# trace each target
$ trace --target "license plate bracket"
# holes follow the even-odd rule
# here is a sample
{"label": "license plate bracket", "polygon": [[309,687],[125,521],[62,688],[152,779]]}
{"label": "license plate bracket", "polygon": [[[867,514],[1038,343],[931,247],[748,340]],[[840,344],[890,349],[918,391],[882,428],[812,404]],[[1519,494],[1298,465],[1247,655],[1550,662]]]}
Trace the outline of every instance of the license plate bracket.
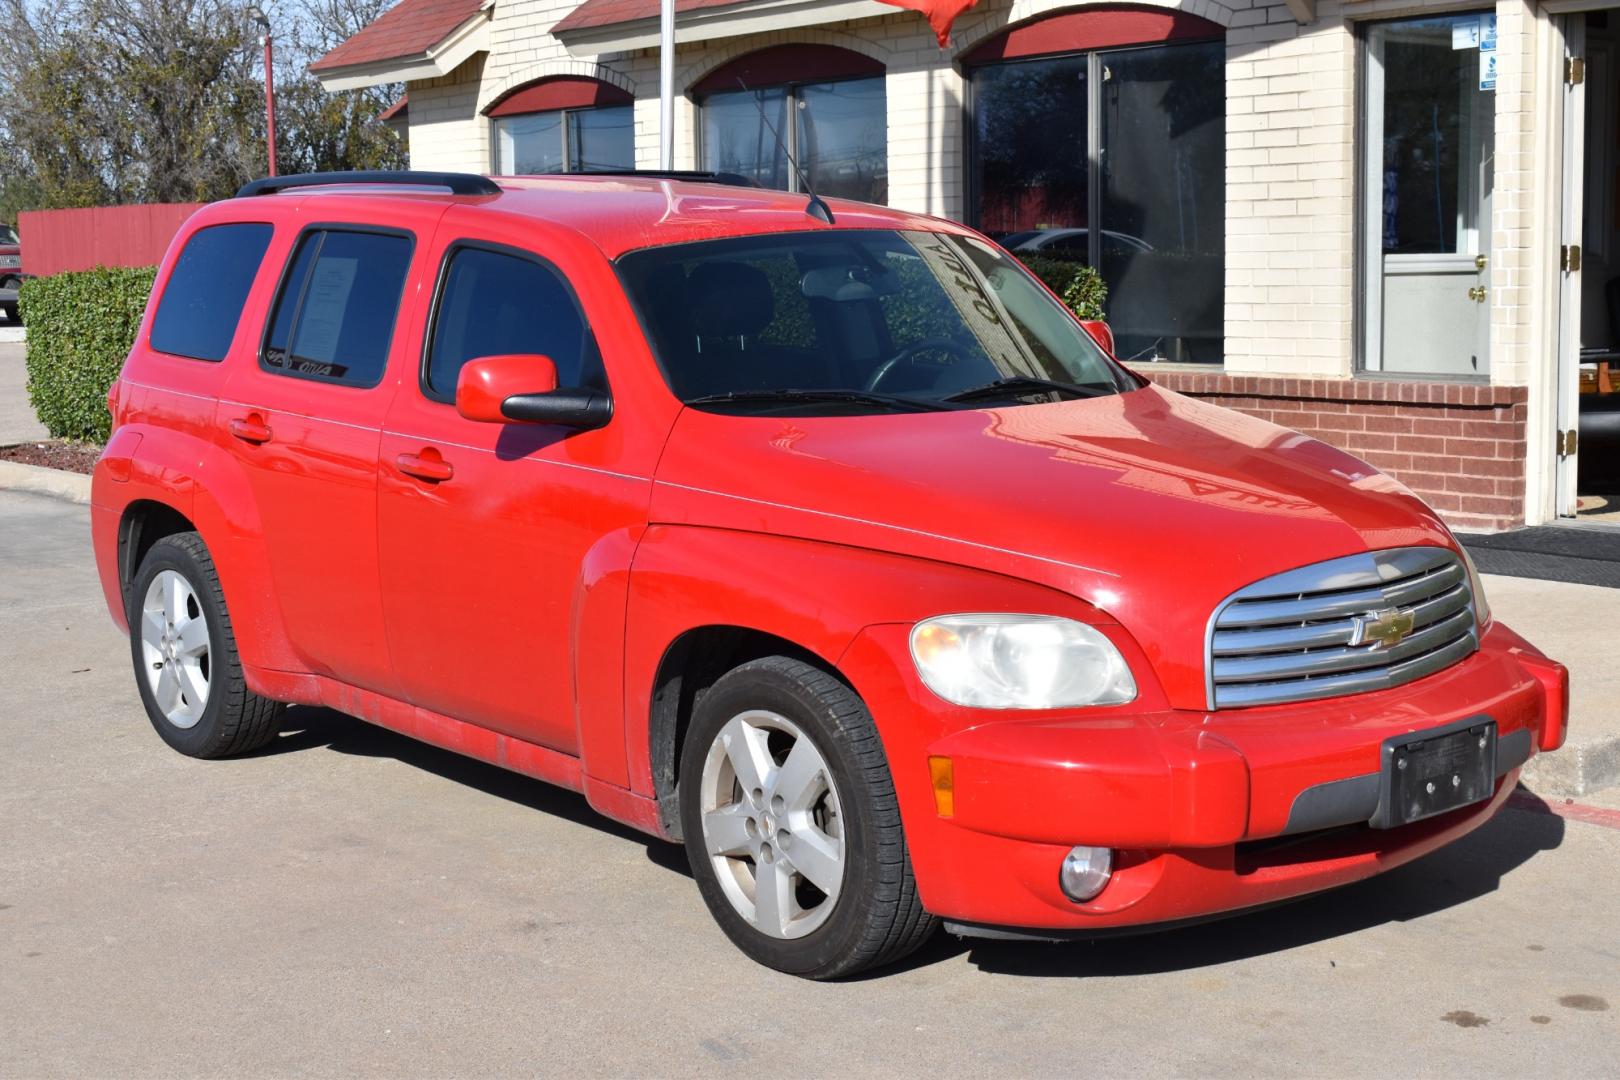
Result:
{"label": "license plate bracket", "polygon": [[1487,799],[1494,791],[1498,740],[1496,723],[1483,714],[1436,729],[1393,737],[1383,742],[1379,808],[1369,823],[1376,828],[1393,828],[1428,818]]}

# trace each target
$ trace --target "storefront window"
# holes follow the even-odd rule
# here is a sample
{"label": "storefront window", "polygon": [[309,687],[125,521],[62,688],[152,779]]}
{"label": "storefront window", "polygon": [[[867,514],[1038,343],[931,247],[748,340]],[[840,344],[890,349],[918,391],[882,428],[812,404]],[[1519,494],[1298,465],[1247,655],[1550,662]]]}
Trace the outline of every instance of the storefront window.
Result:
{"label": "storefront window", "polygon": [[1490,229],[1495,69],[1495,16],[1467,14],[1376,25],[1368,29],[1363,120],[1364,199],[1363,364],[1368,370],[1481,377],[1488,374]]}
{"label": "storefront window", "polygon": [[711,93],[702,98],[702,143],[704,168],[744,175],[765,187],[796,191],[804,187],[787,161],[791,153],[818,194],[877,203],[887,202],[887,121],[884,77],[875,77]]}
{"label": "storefront window", "polygon": [[1222,358],[1224,230],[1224,43],[1218,39],[1107,49],[986,64],[972,68],[974,133],[972,171],[977,225],[1020,254],[1096,265],[1109,288],[1108,312],[1120,357],[1138,361],[1218,363]]}
{"label": "storefront window", "polygon": [[634,167],[633,110],[630,106],[558,110],[495,118],[496,172],[511,175],[626,170]]}

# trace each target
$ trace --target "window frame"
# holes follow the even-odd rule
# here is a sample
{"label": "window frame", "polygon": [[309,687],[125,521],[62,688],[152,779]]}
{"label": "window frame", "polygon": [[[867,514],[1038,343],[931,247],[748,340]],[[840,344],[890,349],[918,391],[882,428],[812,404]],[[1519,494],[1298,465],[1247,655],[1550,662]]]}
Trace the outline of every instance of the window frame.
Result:
{"label": "window frame", "polygon": [[[418,368],[418,390],[425,400],[454,407],[454,393],[447,397],[435,393],[429,379],[431,361],[444,294],[447,288],[450,268],[455,256],[464,250],[476,250],[515,258],[529,262],[552,274],[563,287],[579,318],[583,332],[582,341],[586,356],[593,355],[597,358],[602,393],[612,400],[610,382],[591,321],[570,279],[555,262],[533,251],[502,243],[474,238],[458,238],[446,246],[440,260],[424,330]],[[586,375],[583,355],[581,377]]]}
{"label": "window frame", "polygon": [[778,138],[784,143],[789,160],[786,170],[789,182],[788,193],[809,194],[802,188],[800,170],[808,175],[812,166],[799,156],[799,112],[802,107],[800,92],[806,87],[876,80],[884,86],[885,120],[884,158],[886,170],[888,165],[889,135],[887,129],[887,88],[888,70],[880,74],[849,75],[830,78],[805,77],[787,81],[711,91],[700,96],[695,102],[697,115],[695,127],[697,160],[702,168],[706,168],[706,126],[703,115],[710,98],[718,95],[743,93],[752,94],[775,90],[784,90],[786,100],[787,132],[777,132]]}
{"label": "window frame", "polygon": [[[386,379],[392,347],[400,325],[406,291],[410,281],[417,245],[417,235],[411,230],[397,227],[351,222],[323,221],[304,225],[296,235],[279,274],[260,336],[257,358],[258,368],[265,373],[296,378],[308,382],[361,391],[374,389]],[[320,377],[267,363],[268,340],[279,312],[289,278],[297,261],[302,246],[309,235],[316,232],[343,232],[387,236],[405,239],[409,245],[400,291],[387,342],[384,347],[384,359],[376,379],[370,383],[346,382]],[[289,331],[289,339],[295,339],[308,284],[307,278],[298,297],[299,313]],[[321,254],[317,251],[315,257],[317,262]]]}
{"label": "window frame", "polygon": [[[218,222],[201,226],[188,235],[163,284],[162,293],[155,296],[150,322],[143,335],[144,344],[153,354],[202,363],[221,364],[228,360],[241,330],[247,308],[267,260],[270,248],[275,241],[277,228],[273,222],[252,220]],[[159,313],[172,285],[174,273],[190,244],[204,232],[224,227],[251,225],[268,227],[271,231],[251,280],[241,308],[236,317],[236,326],[223,356],[218,358],[200,357],[159,348],[152,339]]]}
{"label": "window frame", "polygon": [[[529,112],[487,117],[490,127],[491,167],[495,175],[595,175],[634,169],[634,103],[621,104],[569,106],[553,109],[540,109]],[[579,170],[571,167],[571,155],[574,141],[571,135],[569,120],[571,114],[604,111],[611,109],[624,109],[630,112],[632,124],[632,160],[624,166],[611,170]],[[556,115],[560,117],[560,130],[563,147],[563,171],[556,173],[530,174],[521,173],[514,171],[504,172],[501,161],[501,122],[539,115]]]}

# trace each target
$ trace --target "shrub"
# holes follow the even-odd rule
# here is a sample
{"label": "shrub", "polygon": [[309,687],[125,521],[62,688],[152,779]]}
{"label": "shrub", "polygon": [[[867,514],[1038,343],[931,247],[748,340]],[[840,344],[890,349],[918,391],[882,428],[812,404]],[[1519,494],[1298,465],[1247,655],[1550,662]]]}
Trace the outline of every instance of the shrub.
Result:
{"label": "shrub", "polygon": [[41,422],[54,437],[105,442],[111,430],[105,397],[133,344],[155,276],[155,267],[68,272],[24,281],[18,299],[27,328],[27,385],[30,401]]}
{"label": "shrub", "polygon": [[1093,268],[1077,262],[1044,256],[1032,255],[1020,259],[1025,266],[1042,281],[1080,318],[1086,320],[1104,320],[1107,288],[1100,274]]}

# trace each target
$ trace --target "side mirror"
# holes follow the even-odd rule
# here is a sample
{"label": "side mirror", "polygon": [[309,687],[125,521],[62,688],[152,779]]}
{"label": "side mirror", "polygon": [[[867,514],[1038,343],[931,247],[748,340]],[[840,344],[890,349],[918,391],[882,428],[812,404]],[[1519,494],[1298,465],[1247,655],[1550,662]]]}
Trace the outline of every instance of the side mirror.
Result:
{"label": "side mirror", "polygon": [[462,366],[457,382],[455,404],[460,415],[469,420],[498,423],[517,422],[553,424],[581,429],[601,428],[612,417],[611,400],[599,391],[577,388],[558,389],[556,367],[548,357],[531,354],[509,354],[472,359]]}
{"label": "side mirror", "polygon": [[1082,320],[1082,326],[1089,336],[1111,357],[1115,355],[1115,341],[1110,327],[1105,321],[1097,320]]}

